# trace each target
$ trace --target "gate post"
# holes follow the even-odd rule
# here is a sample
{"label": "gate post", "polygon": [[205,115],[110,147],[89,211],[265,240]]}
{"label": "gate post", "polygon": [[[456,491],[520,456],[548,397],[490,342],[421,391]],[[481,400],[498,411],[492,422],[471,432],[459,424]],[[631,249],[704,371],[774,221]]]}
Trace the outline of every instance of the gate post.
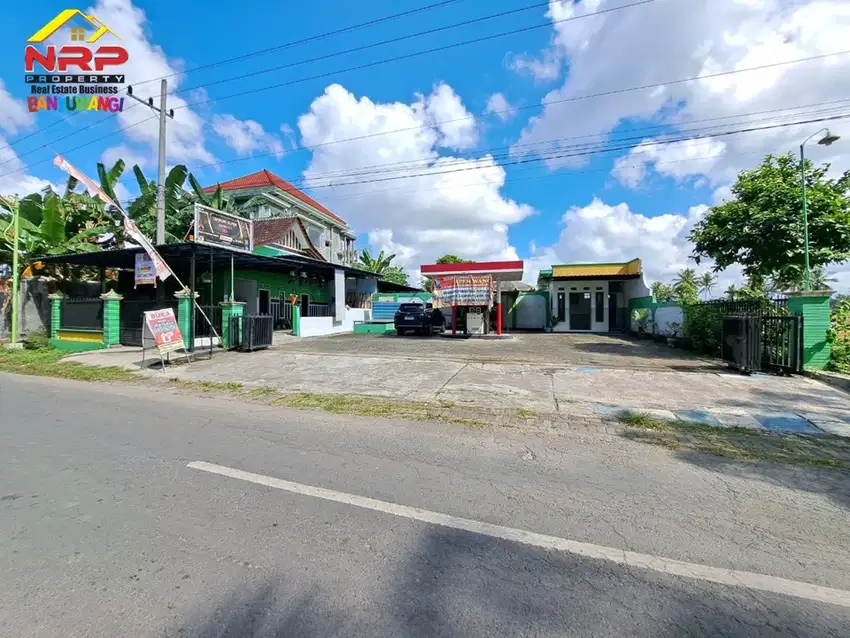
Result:
{"label": "gate post", "polygon": [[49,331],[49,339],[56,339],[61,325],[61,303],[64,296],[60,291],[47,296],[51,304],[51,317]]}
{"label": "gate post", "polygon": [[831,349],[826,337],[830,326],[830,312],[829,301],[832,291],[828,290],[789,292],[787,306],[791,313],[801,315],[803,319],[802,352],[802,368],[808,370],[821,370],[825,369],[830,359]]}
{"label": "gate post", "polygon": [[230,327],[231,317],[243,316],[245,302],[228,301],[219,303],[222,309],[221,340],[222,344],[225,350],[231,349],[230,336]]}
{"label": "gate post", "polygon": [[300,338],[300,326],[301,312],[300,305],[292,304],[291,308],[292,310],[292,335]]}
{"label": "gate post", "polygon": [[103,301],[103,344],[107,347],[120,344],[120,303],[124,296],[112,291],[100,296]]}
{"label": "gate post", "polygon": [[184,343],[189,351],[194,351],[194,324],[193,319],[194,301],[199,297],[199,293],[195,292],[193,297],[193,293],[187,287],[177,292],[173,295],[178,299],[178,326],[183,337]]}

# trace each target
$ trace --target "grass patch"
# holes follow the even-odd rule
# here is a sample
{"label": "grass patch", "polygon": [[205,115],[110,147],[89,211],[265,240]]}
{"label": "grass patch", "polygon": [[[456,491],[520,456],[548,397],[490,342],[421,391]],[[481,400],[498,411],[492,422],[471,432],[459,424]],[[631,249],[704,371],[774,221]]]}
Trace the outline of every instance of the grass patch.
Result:
{"label": "grass patch", "polygon": [[850,471],[850,441],[835,437],[809,437],[768,433],[748,429],[719,427],[689,422],[675,422],[661,421],[643,413],[627,412],[620,416],[620,421],[629,427],[625,433],[626,438],[663,447],[677,451],[694,451],[732,459],[755,461],[769,461]]}
{"label": "grass patch", "polygon": [[50,348],[36,348],[32,349],[10,350],[0,349],[0,371],[17,374],[53,377],[73,380],[110,382],[119,381],[131,381],[138,380],[139,376],[135,373],[116,366],[87,366],[74,361],[60,360],[66,353]]}
{"label": "grass patch", "polygon": [[360,395],[344,395],[301,393],[280,395],[269,403],[273,406],[281,406],[298,409],[316,409],[337,414],[383,418],[393,418],[426,421],[426,420],[447,422],[474,427],[485,426],[483,422],[470,418],[459,418],[447,412],[449,406],[443,405],[437,406],[430,403],[411,401],[396,401],[379,397]]}
{"label": "grass patch", "polygon": [[452,409],[457,407],[456,403],[452,401],[443,400],[439,400],[438,403],[441,407],[449,409]]}
{"label": "grass patch", "polygon": [[186,389],[197,390],[203,392],[212,392],[216,391],[223,392],[241,392],[243,389],[243,384],[232,382],[193,381],[183,380],[176,378],[170,378],[168,383]]}
{"label": "grass patch", "polygon": [[269,386],[262,386],[253,389],[247,392],[247,396],[251,398],[262,398],[277,394],[279,392],[276,388]]}
{"label": "grass patch", "polygon": [[535,410],[524,408],[519,408],[514,411],[518,417],[524,419],[531,419],[535,418],[539,415]]}

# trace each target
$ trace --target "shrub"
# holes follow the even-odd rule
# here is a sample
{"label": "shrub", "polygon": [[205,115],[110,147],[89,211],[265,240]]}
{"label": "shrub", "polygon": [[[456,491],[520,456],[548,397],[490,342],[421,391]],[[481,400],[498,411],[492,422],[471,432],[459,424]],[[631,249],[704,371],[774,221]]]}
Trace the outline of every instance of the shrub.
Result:
{"label": "shrub", "polygon": [[831,312],[830,327],[827,338],[831,346],[831,358],[829,366],[832,370],[845,373],[850,373],[850,298],[846,298],[840,301]]}
{"label": "shrub", "polygon": [[684,321],[684,336],[690,340],[694,348],[709,354],[714,354],[718,352],[720,345],[722,326],[722,311],[716,307],[704,304],[692,304],[683,307]]}
{"label": "shrub", "polygon": [[51,348],[48,334],[44,331],[36,331],[27,334],[24,339],[24,348],[31,350],[38,350]]}

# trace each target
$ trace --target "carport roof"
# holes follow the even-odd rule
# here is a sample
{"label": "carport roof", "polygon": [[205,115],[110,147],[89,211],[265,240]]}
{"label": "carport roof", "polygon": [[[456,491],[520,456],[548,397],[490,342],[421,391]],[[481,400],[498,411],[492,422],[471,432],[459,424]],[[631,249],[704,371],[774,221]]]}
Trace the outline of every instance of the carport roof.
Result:
{"label": "carport roof", "polygon": [[524,265],[523,261],[496,261],[494,262],[483,262],[440,264],[421,265],[420,270],[422,275],[428,277],[437,277],[457,275],[490,275],[494,281],[520,281],[523,275]]}
{"label": "carport roof", "polygon": [[[158,245],[157,250],[169,266],[175,267],[188,264],[193,253],[206,265],[212,257],[214,267],[229,267],[232,259],[235,268],[274,271],[290,269],[300,269],[332,275],[335,269],[343,270],[346,275],[364,278],[378,278],[376,273],[294,255],[280,256],[267,256],[236,250],[221,246],[214,246],[193,242],[183,242]],[[38,262],[98,267],[132,269],[135,265],[135,255],[144,251],[141,247],[128,248],[87,253],[66,254],[40,258]]]}

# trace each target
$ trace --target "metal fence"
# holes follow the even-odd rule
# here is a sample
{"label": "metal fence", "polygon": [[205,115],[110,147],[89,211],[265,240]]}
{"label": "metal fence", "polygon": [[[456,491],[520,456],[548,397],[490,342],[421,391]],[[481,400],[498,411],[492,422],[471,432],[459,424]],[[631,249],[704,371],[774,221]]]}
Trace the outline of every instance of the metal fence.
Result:
{"label": "metal fence", "polygon": [[103,330],[103,301],[99,298],[78,298],[64,297],[61,303],[60,330]]}
{"label": "metal fence", "polygon": [[194,311],[194,337],[199,338],[206,338],[214,336],[210,323],[219,331],[222,323],[221,308],[219,305],[205,305],[200,307],[209,320],[205,319],[203,314],[195,308]]}
{"label": "metal fence", "polygon": [[[178,301],[174,300],[136,299],[123,299],[120,304],[119,323],[119,341],[121,345],[139,347],[143,346],[144,312],[169,308],[173,308],[176,317]],[[184,341],[188,344],[189,335],[183,335]]]}
{"label": "metal fence", "polygon": [[273,333],[273,323],[274,319],[272,315],[248,315],[246,316],[236,316],[231,318],[228,331],[229,349],[238,349],[248,352],[266,348],[272,345]]}
{"label": "metal fence", "polygon": [[308,308],[307,317],[322,317],[331,316],[332,314],[329,304],[325,303],[309,303]]}
{"label": "metal fence", "polygon": [[273,325],[275,330],[288,329],[292,328],[292,304],[287,300],[272,299],[270,307],[271,315],[273,318]]}
{"label": "metal fence", "polygon": [[802,335],[803,317],[796,315],[726,315],[722,320],[721,357],[733,367],[746,373],[769,369],[789,373],[798,373],[802,371]]}
{"label": "metal fence", "polygon": [[772,299],[732,300],[719,299],[702,302],[696,305],[716,309],[724,315],[734,315],[738,316],[747,315],[778,315],[787,313],[787,303],[788,299],[784,297],[777,297]]}

